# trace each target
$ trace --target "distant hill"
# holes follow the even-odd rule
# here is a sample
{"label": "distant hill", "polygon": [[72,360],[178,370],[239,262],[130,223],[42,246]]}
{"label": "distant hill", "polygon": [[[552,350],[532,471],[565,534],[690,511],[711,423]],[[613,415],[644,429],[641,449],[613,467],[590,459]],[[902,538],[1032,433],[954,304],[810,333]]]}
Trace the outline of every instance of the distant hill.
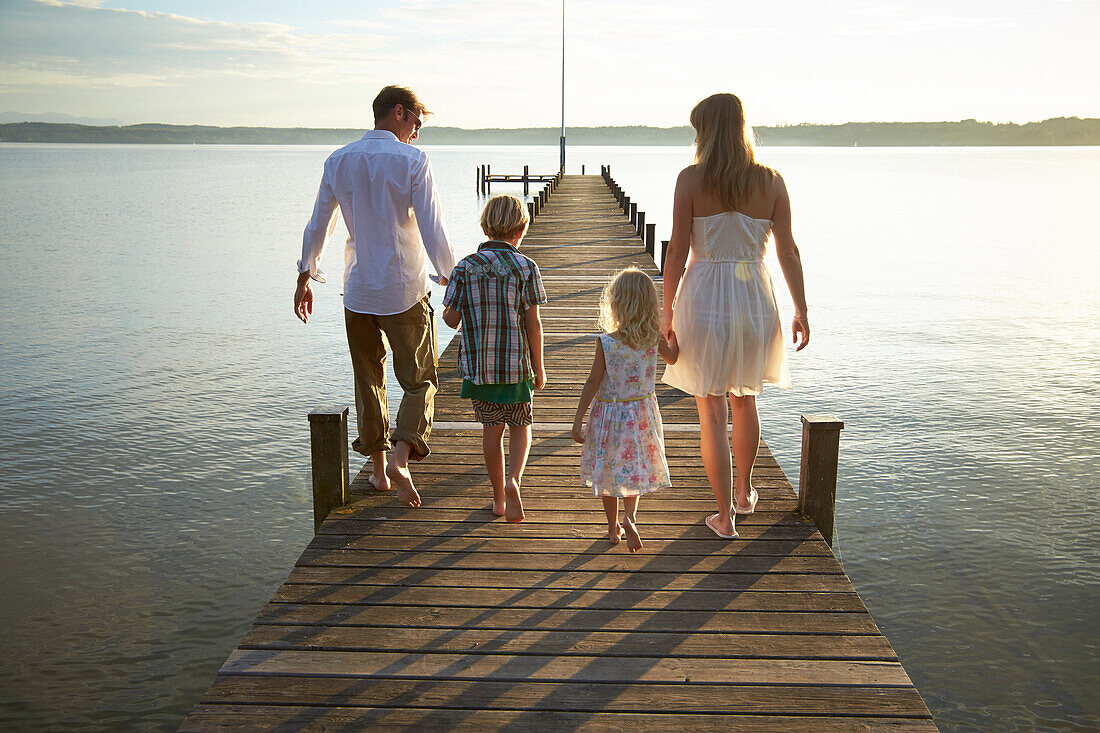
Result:
{"label": "distant hill", "polygon": [[116,119],[110,119],[74,116],[62,113],[51,112],[39,114],[34,114],[18,112],[0,112],[0,123],[33,122],[63,123],[96,126],[122,125],[122,122]]}
{"label": "distant hill", "polygon": [[[1100,118],[1053,118],[1025,124],[980,122],[972,119],[954,122],[877,122],[830,125],[808,124],[754,128],[758,138],[763,145],[841,146],[983,146],[1100,145]],[[98,126],[36,122],[0,123],[0,142],[77,143],[258,144],[309,144],[340,145],[362,136],[363,129],[228,127],[145,124],[122,126]],[[468,129],[449,127],[425,127],[419,142],[426,145],[558,145],[560,128]],[[695,137],[690,127],[659,128],[639,126],[566,128],[569,145],[690,145]]]}

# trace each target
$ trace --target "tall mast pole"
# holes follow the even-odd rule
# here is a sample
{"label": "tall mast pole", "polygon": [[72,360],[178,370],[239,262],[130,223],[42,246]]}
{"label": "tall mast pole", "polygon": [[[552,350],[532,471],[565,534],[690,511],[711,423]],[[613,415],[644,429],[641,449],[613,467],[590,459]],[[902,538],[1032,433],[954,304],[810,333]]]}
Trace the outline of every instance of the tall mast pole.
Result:
{"label": "tall mast pole", "polygon": [[561,92],[562,100],[561,104],[562,114],[561,126],[560,149],[560,170],[564,175],[565,167],[565,145],[566,141],[565,132],[565,0],[562,0],[562,73]]}

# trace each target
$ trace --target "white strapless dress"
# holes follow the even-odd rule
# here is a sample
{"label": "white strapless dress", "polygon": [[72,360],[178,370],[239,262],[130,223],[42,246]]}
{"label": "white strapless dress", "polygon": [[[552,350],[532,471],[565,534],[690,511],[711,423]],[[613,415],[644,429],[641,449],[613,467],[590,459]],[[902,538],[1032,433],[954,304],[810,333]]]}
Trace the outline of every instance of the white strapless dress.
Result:
{"label": "white strapless dress", "polygon": [[789,389],[790,379],[784,341],[771,277],[762,260],[772,224],[770,220],[752,218],[734,210],[711,216],[694,218],[690,253],[675,301],[673,323],[680,351],[676,364],[666,366],[663,382],[695,396],[732,394],[739,396],[760,394],[765,383]]}

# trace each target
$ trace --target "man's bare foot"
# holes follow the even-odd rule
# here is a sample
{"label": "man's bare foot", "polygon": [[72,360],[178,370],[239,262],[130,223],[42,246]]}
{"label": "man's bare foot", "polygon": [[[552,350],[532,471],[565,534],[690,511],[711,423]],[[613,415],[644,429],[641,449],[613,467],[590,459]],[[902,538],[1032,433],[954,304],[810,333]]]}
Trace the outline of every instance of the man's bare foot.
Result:
{"label": "man's bare foot", "polygon": [[492,506],[492,513],[496,516],[504,516],[506,511],[506,501],[504,498],[498,499],[494,498]]}
{"label": "man's bare foot", "polygon": [[609,525],[608,534],[609,540],[612,545],[616,545],[620,543],[625,533],[622,526],[617,522],[612,525]]}
{"label": "man's bare foot", "polygon": [[522,501],[520,494],[519,485],[511,479],[508,479],[505,486],[505,493],[506,499],[504,516],[508,522],[515,523],[522,522],[525,517],[523,510]]}
{"label": "man's bare foot", "polygon": [[410,507],[415,508],[420,507],[421,499],[412,481],[410,472],[407,467],[402,468],[391,463],[386,466],[385,473],[396,489],[398,501]]}
{"label": "man's bare foot", "polygon": [[380,474],[371,474],[367,479],[369,484],[377,491],[383,492],[390,491],[392,487],[383,470]]}
{"label": "man's bare foot", "polygon": [[624,528],[627,546],[631,553],[637,552],[643,545],[642,541],[636,527],[635,523],[628,518],[624,519]]}

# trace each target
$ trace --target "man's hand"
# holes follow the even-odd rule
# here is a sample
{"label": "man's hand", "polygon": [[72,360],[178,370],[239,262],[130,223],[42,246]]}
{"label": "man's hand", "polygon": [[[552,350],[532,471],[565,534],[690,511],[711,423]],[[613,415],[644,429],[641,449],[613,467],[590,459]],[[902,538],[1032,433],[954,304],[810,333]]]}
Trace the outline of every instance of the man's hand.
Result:
{"label": "man's hand", "polygon": [[313,293],[310,285],[308,273],[303,273],[304,278],[300,277],[296,289],[294,296],[294,314],[304,323],[308,323],[308,318],[312,314],[313,298]]}
{"label": "man's hand", "polygon": [[447,286],[449,281],[446,276],[438,275],[433,275],[429,274],[429,279],[439,285],[443,286]]}

